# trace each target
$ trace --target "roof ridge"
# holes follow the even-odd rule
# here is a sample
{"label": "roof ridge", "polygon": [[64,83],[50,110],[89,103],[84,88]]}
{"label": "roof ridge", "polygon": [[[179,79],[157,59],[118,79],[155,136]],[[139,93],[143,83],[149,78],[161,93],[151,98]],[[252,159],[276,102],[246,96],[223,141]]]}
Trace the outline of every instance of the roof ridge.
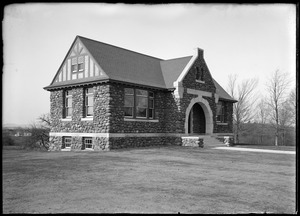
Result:
{"label": "roof ridge", "polygon": [[76,36],[79,38],[81,38],[95,42],[104,44],[105,45],[111,46],[119,49],[123,49],[123,50],[127,51],[141,55],[142,55],[156,59],[162,61],[164,61],[164,59],[159,58],[145,54],[135,51],[131,50],[125,48],[110,44],[99,41],[85,37],[78,35]]}
{"label": "roof ridge", "polygon": [[190,58],[193,56],[191,55],[192,56],[187,56],[174,58],[170,59],[162,60],[163,61],[167,61],[176,60],[184,58]]}

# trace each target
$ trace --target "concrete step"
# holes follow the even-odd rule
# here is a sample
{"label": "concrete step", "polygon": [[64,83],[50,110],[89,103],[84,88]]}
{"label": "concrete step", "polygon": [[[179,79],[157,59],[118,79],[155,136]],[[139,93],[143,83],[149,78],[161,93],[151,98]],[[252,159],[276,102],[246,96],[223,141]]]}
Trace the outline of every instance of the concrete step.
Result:
{"label": "concrete step", "polygon": [[226,146],[225,144],[216,137],[211,135],[201,134],[190,134],[189,136],[183,137],[181,138],[184,138],[188,144],[185,143],[182,145],[187,146],[193,146],[194,144],[197,145],[191,140],[199,138],[204,140],[203,141],[204,147],[215,147]]}
{"label": "concrete step", "polygon": [[225,146],[224,143],[217,139],[217,138],[209,136],[204,136],[206,137],[203,137],[204,142],[204,146],[214,147],[219,146]]}

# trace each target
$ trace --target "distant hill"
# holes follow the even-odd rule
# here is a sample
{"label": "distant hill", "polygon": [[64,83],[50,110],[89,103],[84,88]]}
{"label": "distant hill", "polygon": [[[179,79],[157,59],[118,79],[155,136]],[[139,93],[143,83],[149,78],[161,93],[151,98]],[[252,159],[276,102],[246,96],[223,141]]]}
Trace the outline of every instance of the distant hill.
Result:
{"label": "distant hill", "polygon": [[2,127],[3,128],[26,128],[30,125],[26,124],[21,124],[9,123],[5,123],[7,124],[3,124]]}

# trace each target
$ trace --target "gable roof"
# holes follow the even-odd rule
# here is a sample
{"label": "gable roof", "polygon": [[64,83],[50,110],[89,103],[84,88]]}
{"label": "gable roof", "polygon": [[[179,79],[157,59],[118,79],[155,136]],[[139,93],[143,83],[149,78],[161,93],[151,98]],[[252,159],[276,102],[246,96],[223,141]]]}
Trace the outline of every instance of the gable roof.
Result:
{"label": "gable roof", "polygon": [[173,86],[173,82],[176,81],[176,80],[183,70],[192,57],[193,56],[189,56],[180,58],[165,60],[160,62],[161,66],[161,68],[165,83],[167,89],[168,88],[174,88]]}
{"label": "gable roof", "polygon": [[[105,80],[112,80],[143,85],[151,87],[166,89],[174,89],[173,82],[176,80],[190,60],[191,60],[192,56],[178,58],[166,60],[154,57],[129,50],[80,36],[77,35],[73,43],[78,39],[80,40],[87,50],[107,76],[103,77],[94,77],[89,79],[77,80],[72,80],[60,83],[52,81],[50,85],[44,88],[47,90],[56,87],[63,87],[71,84],[91,82],[95,82]],[[234,99],[230,97],[226,91],[214,80],[217,91],[221,98],[228,100],[235,101]]]}
{"label": "gable roof", "polygon": [[219,98],[230,101],[237,102],[237,100],[233,99],[219,84],[214,78],[213,81],[215,85],[216,89],[216,93],[219,95]]}
{"label": "gable roof", "polygon": [[161,59],[149,56],[139,53],[122,48],[100,42],[89,39],[83,37],[79,37],[82,42],[110,79],[115,80],[150,86],[162,88],[165,88],[165,84],[162,73],[161,69],[160,64]]}

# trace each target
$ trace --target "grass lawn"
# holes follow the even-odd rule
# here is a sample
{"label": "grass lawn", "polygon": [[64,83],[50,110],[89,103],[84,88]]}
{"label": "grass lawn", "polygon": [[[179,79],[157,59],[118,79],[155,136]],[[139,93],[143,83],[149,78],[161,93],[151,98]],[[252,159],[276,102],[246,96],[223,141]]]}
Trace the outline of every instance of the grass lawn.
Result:
{"label": "grass lawn", "polygon": [[3,180],[3,213],[178,213],[259,213],[267,212],[280,213],[295,213],[295,198],[296,194],[295,183],[295,155],[245,152],[212,149],[211,148],[173,147],[147,148],[117,150],[106,152],[44,152],[17,150],[3,150],[2,176]]}

